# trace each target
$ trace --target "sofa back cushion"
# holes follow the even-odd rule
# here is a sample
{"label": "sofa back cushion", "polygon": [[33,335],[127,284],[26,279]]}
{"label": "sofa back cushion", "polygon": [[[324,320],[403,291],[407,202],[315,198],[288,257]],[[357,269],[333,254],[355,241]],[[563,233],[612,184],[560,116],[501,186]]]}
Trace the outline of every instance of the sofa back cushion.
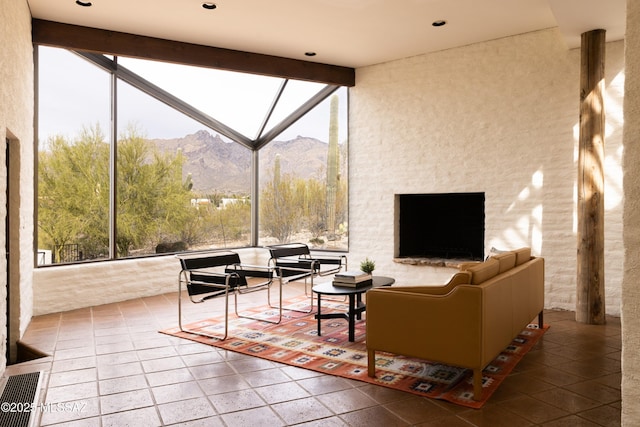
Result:
{"label": "sofa back cushion", "polygon": [[515,266],[516,262],[516,254],[513,252],[506,252],[504,253],[494,255],[491,257],[499,261],[499,273],[500,274],[511,269]]}
{"label": "sofa back cushion", "polygon": [[471,284],[476,285],[484,282],[490,279],[499,274],[500,265],[499,261],[494,258],[489,258],[489,259],[481,263],[476,264],[467,268],[466,271],[472,272]]}
{"label": "sofa back cushion", "polygon": [[530,260],[531,258],[531,250],[529,247],[525,247],[513,251],[514,254],[515,252],[516,257],[516,261],[515,265],[518,266]]}

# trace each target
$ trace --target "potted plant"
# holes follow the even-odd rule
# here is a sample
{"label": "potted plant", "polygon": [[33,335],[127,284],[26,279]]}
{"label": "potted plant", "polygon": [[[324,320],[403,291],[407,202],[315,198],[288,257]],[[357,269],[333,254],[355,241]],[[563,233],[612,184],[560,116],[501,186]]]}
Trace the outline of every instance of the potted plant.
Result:
{"label": "potted plant", "polygon": [[375,268],[375,261],[372,260],[367,257],[365,260],[360,263],[360,270],[368,274],[372,274]]}

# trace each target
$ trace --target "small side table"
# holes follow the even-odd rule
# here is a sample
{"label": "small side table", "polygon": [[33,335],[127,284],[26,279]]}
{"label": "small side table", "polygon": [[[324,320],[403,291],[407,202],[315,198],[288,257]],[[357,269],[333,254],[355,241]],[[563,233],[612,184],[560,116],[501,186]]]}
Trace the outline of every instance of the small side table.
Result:
{"label": "small side table", "polygon": [[[355,321],[361,319],[361,315],[366,309],[366,305],[362,300],[362,295],[367,291],[373,288],[385,286],[390,286],[395,282],[394,278],[382,276],[373,276],[371,285],[355,287],[338,286],[334,286],[332,282],[325,282],[313,286],[312,291],[318,295],[317,302],[317,313],[315,317],[318,321],[317,334],[321,337],[321,319],[341,318],[349,321],[349,342],[355,341]],[[331,313],[321,314],[321,295],[348,296],[349,306],[347,313]]]}

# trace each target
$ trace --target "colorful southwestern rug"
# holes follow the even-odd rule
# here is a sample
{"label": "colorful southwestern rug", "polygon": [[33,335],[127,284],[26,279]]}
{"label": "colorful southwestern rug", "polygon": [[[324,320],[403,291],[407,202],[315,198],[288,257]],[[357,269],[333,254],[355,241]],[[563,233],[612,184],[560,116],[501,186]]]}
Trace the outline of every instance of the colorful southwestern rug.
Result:
{"label": "colorful southwestern rug", "polygon": [[[539,329],[535,324],[530,325],[517,336],[510,345],[485,368],[483,378],[483,392],[481,401],[473,401],[472,370],[376,351],[376,378],[367,376],[367,357],[365,335],[365,319],[356,323],[354,342],[348,342],[348,321],[340,319],[322,320],[320,337],[317,333],[317,322],[313,313],[309,314],[285,310],[280,325],[229,315],[229,336],[222,341],[180,331],[178,327],[160,331],[166,334],[241,353],[289,365],[396,389],[426,397],[444,400],[467,407],[476,408],[482,407],[525,354],[532,348],[548,328]],[[221,335],[224,329],[221,316],[187,324],[184,328]],[[251,310],[251,316],[260,319],[275,319],[278,313],[276,309],[265,306]],[[346,303],[322,300],[322,312],[339,311],[346,312]],[[282,306],[300,310],[309,309],[308,297],[288,300]]]}

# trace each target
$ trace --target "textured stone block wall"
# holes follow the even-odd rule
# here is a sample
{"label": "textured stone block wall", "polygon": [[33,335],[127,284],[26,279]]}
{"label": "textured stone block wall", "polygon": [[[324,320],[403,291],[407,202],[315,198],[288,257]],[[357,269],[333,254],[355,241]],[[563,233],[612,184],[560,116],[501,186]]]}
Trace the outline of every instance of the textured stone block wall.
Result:
{"label": "textured stone block wall", "polygon": [[623,369],[622,384],[622,426],[637,426],[640,422],[640,359],[637,352],[640,347],[640,289],[639,285],[640,265],[640,170],[640,99],[640,2],[627,0],[626,51],[625,55],[626,63],[625,69],[626,77],[625,91],[624,156],[624,193],[626,197],[624,213],[624,268],[622,310],[622,365]]}
{"label": "textured stone block wall", "polygon": [[[177,292],[178,286],[177,282],[180,269],[179,259],[172,255],[125,260],[100,262],[40,268],[34,272],[34,315],[61,312],[79,308],[99,305],[166,293]],[[247,248],[238,251],[244,264],[267,265],[268,253],[259,249]]]}
{"label": "textured stone block wall", "polygon": [[[395,276],[398,284],[442,284],[452,269],[394,264],[394,194],[406,193],[485,192],[485,251],[531,246],[535,255],[546,257],[546,306],[575,310],[576,280],[576,225],[577,129],[579,118],[579,49],[567,50],[558,30],[551,29],[377,65],[357,70],[355,87],[350,90],[350,175],[350,259],[355,261],[368,256],[376,260],[378,273]],[[607,313],[619,314],[623,259],[621,216],[622,212],[621,159],[623,72],[623,42],[607,43],[607,133],[606,294]]]}
{"label": "textured stone block wall", "polygon": [[0,0],[0,105],[0,198],[0,218],[2,222],[0,249],[0,315],[0,373],[5,368],[5,347],[7,340],[6,314],[7,267],[5,253],[6,237],[4,223],[6,215],[7,173],[5,167],[5,142],[8,137],[11,150],[11,177],[12,181],[10,238],[11,310],[10,315],[11,341],[15,342],[25,330],[32,316],[33,224],[33,205],[34,195],[33,176],[34,172],[33,151],[33,104],[34,100],[33,75],[33,57],[31,39],[31,17],[26,0]]}

